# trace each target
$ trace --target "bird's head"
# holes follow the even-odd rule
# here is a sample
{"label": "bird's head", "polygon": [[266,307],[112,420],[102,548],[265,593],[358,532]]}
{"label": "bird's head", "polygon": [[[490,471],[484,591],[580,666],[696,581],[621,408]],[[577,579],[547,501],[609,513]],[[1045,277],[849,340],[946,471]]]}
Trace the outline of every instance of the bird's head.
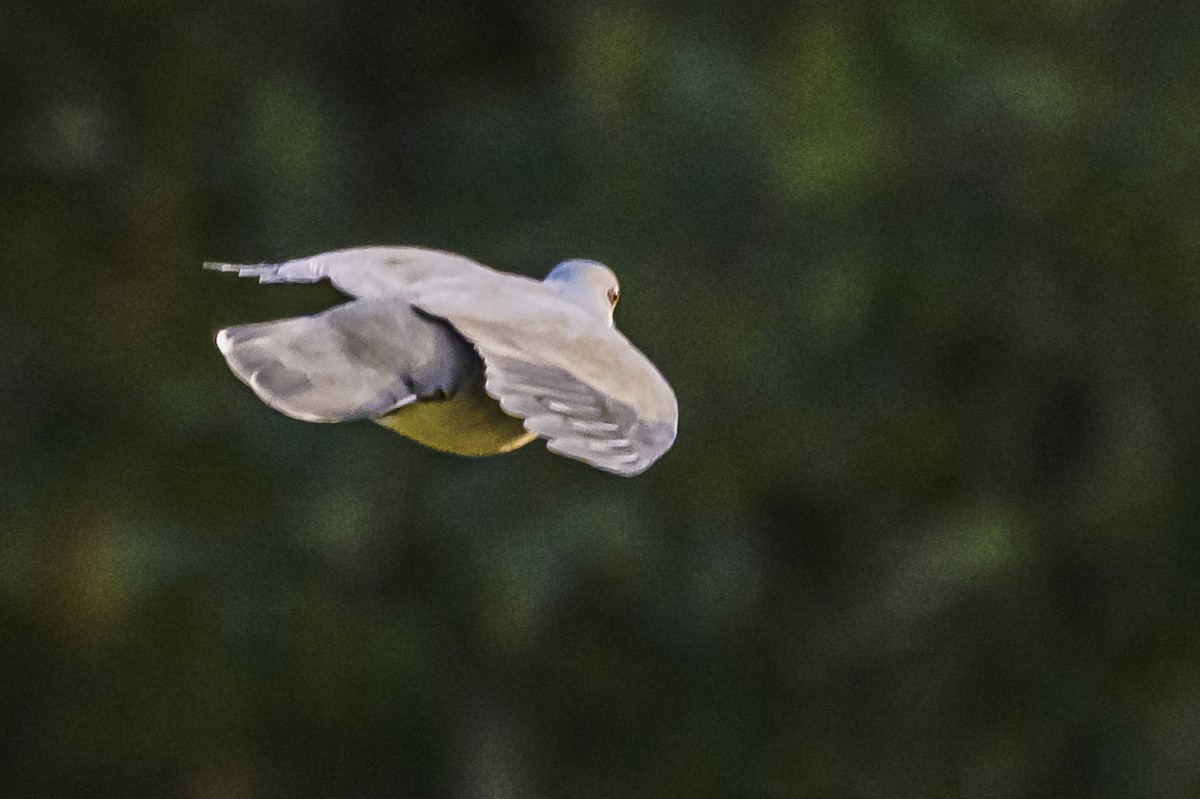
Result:
{"label": "bird's head", "polygon": [[619,297],[620,288],[615,274],[605,265],[591,260],[567,260],[557,265],[547,276],[544,282],[556,290],[565,298],[604,320],[611,326],[613,322],[613,313]]}

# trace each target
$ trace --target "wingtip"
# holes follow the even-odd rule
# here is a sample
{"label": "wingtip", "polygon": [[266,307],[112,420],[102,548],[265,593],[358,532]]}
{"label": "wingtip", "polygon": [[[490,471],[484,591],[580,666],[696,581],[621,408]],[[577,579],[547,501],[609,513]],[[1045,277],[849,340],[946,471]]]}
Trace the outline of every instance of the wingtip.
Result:
{"label": "wingtip", "polygon": [[592,456],[592,453],[584,454],[564,441],[577,442],[581,439],[549,439],[546,443],[547,450],[553,453],[582,463],[610,474],[622,477],[632,477],[643,473],[656,461],[658,457],[647,457],[639,453],[631,453],[615,458],[607,458],[603,459]]}
{"label": "wingtip", "polygon": [[226,273],[233,273],[240,277],[256,278],[260,283],[269,283],[288,282],[292,278],[279,275],[280,268],[283,264],[262,263],[258,264],[239,264],[219,262],[204,262],[203,268]]}

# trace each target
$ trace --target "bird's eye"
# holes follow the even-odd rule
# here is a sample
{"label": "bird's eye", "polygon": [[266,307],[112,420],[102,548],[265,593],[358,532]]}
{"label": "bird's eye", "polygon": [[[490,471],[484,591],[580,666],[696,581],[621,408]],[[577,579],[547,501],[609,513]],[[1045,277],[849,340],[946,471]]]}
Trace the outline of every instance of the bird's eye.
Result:
{"label": "bird's eye", "polygon": [[607,296],[609,300],[611,305],[615,306],[617,304],[619,297],[619,290],[617,287],[613,287],[608,290]]}

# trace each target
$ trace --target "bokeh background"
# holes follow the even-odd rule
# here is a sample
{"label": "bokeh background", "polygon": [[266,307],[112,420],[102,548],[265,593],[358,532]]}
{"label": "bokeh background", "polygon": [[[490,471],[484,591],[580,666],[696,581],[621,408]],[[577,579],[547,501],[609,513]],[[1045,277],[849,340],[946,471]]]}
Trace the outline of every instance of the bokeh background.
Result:
{"label": "bokeh background", "polygon": [[[1200,7],[1181,0],[798,2],[468,0],[352,4],[328,0],[8,2],[0,18],[0,794],[27,797],[721,797],[1184,797],[1200,791]],[[413,243],[463,252],[497,267],[539,276],[566,256],[604,259],[623,278],[618,323],[675,384],[682,411],[677,446],[646,475],[627,481],[548,454],[540,443],[503,458],[468,460],[433,453],[369,424],[310,426],[272,413],[228,373],[211,340],[219,326],[317,311],[340,299],[328,286],[265,287],[200,270],[202,260],[264,261],[374,243]]]}

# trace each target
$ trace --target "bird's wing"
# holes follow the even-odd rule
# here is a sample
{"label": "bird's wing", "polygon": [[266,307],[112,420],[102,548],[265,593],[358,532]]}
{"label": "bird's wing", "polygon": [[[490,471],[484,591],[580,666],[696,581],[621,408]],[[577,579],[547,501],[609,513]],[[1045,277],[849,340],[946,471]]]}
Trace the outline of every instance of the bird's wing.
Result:
{"label": "bird's wing", "polygon": [[677,428],[677,402],[669,385],[653,364],[620,333],[592,318],[536,281],[518,280],[489,284],[486,293],[475,292],[470,285],[448,284],[421,293],[413,302],[426,313],[445,320],[475,347],[485,364],[485,389],[507,413],[522,418],[526,429],[548,440],[549,450],[616,474],[633,475],[642,472],[672,446]]}
{"label": "bird's wing", "polygon": [[217,344],[232,371],[268,405],[291,417],[306,421],[333,422],[377,417],[420,398],[452,393],[467,381],[480,364],[474,350],[444,322],[424,316],[400,299],[355,300],[315,315],[226,328],[217,334]]}
{"label": "bird's wing", "polygon": [[474,283],[486,283],[502,275],[468,258],[443,251],[413,247],[366,247],[335,251],[274,264],[245,265],[209,262],[203,266],[217,271],[234,272],[243,277],[256,277],[262,283],[304,283],[328,279],[339,290],[351,297],[366,298],[405,295],[410,286],[421,281],[466,279]]}

